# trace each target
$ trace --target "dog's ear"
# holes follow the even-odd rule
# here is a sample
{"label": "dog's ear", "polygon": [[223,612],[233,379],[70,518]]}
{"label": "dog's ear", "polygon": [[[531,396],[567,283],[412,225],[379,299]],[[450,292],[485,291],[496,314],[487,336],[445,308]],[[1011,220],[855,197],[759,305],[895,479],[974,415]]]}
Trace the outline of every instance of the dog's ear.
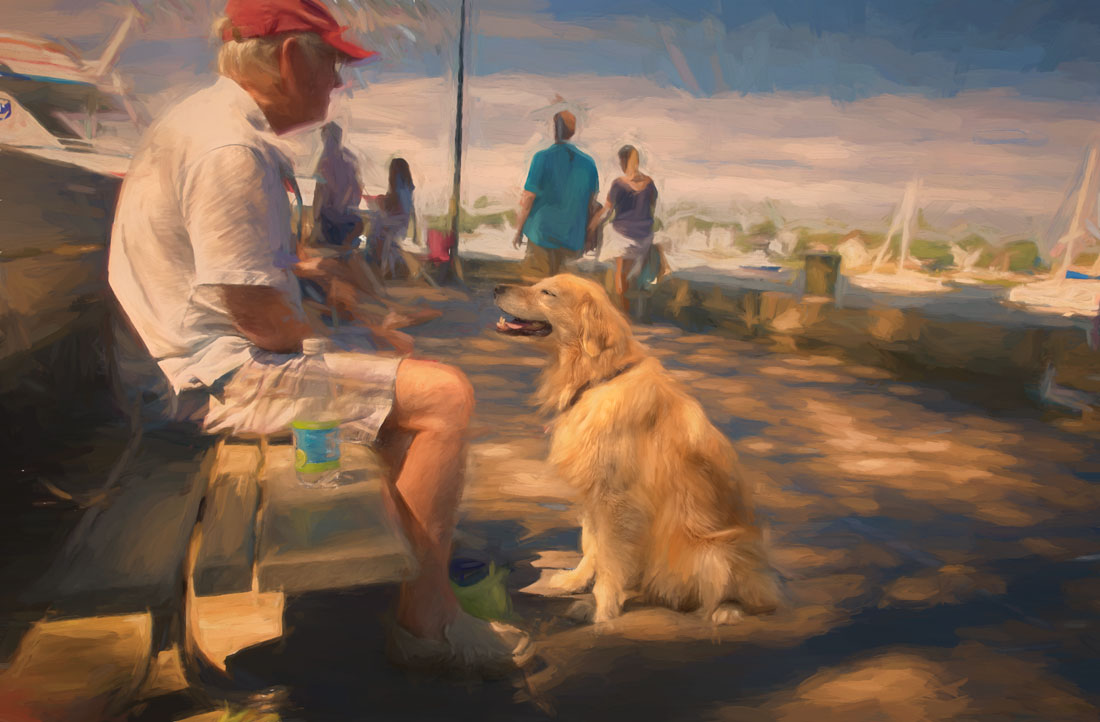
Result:
{"label": "dog's ear", "polygon": [[580,307],[580,337],[582,350],[590,357],[598,356],[611,345],[610,321],[605,310],[596,298],[591,295],[585,295]]}

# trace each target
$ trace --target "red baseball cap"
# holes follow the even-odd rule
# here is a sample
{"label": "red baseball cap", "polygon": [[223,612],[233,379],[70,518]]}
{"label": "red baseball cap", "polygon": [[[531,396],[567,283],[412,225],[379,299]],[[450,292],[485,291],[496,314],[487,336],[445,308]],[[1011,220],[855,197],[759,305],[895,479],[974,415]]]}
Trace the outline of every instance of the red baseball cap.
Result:
{"label": "red baseball cap", "polygon": [[330,12],[318,0],[228,0],[224,13],[230,22],[222,35],[223,42],[240,39],[264,37],[294,32],[312,32],[318,34],[324,42],[352,60],[361,60],[378,55],[373,51],[367,50],[344,39],[341,34],[348,28],[340,26]]}

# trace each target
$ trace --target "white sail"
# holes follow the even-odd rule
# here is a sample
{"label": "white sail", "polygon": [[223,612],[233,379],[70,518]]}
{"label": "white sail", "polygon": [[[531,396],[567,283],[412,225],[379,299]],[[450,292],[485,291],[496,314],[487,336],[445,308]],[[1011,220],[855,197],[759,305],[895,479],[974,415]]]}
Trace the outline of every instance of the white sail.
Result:
{"label": "white sail", "polygon": [[901,255],[897,267],[899,271],[903,266],[908,253],[910,230],[915,215],[916,199],[918,194],[919,180],[913,180],[907,186],[901,203],[892,218],[891,224],[883,242],[877,252],[870,271],[874,274],[880,265],[887,260],[892,238],[897,232],[902,231],[902,244]]}
{"label": "white sail", "polygon": [[916,219],[916,201],[920,188],[920,181],[915,179],[908,184],[900,212],[902,219],[902,231],[901,247],[896,272],[901,273],[908,259],[911,238]]}
{"label": "white sail", "polygon": [[[1008,300],[1035,310],[1072,316],[1093,317],[1100,311],[1100,280],[1076,278],[1067,280],[1067,272],[1076,259],[1086,250],[1100,241],[1100,144],[1094,141],[1087,149],[1084,159],[1071,180],[1064,199],[1051,221],[1042,252],[1055,268],[1050,278],[1016,287],[1009,292]],[[1100,261],[1097,261],[1089,275],[1100,274]]]}
{"label": "white sail", "polygon": [[1051,221],[1046,236],[1047,243],[1044,251],[1049,261],[1059,260],[1053,277],[1064,280],[1066,270],[1086,248],[1096,244],[1100,238],[1100,208],[1098,202],[1100,191],[1100,144],[1093,142],[1089,147],[1081,164],[1072,178],[1063,201]]}

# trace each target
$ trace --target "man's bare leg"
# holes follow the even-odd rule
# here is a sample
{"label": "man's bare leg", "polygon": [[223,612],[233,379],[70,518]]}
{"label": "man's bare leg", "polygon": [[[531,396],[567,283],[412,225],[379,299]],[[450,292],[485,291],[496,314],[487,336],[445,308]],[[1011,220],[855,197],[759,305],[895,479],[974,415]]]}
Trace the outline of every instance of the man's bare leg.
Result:
{"label": "man's bare leg", "polygon": [[[467,426],[474,407],[473,390],[465,376],[456,368],[429,361],[405,360],[398,368],[394,407],[390,419],[397,430],[381,441],[391,454],[397,489],[411,514],[409,536],[416,549],[421,565],[420,576],[402,586],[397,609],[397,621],[413,635],[424,638],[442,639],[444,627],[456,618],[459,606],[450,585],[448,570],[451,541],[464,482]],[[401,459],[400,451],[406,442],[408,447]]]}

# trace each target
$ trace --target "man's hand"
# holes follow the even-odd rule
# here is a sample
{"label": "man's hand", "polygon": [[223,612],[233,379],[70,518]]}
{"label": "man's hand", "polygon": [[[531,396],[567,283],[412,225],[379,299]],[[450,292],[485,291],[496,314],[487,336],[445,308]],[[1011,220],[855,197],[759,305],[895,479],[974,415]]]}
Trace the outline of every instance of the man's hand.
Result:
{"label": "man's hand", "polygon": [[354,275],[347,265],[337,258],[330,258],[318,255],[314,255],[300,260],[292,269],[294,273],[300,277],[326,284],[335,279],[342,279],[354,283]]}
{"label": "man's hand", "polygon": [[413,337],[398,330],[402,323],[408,320],[391,310],[383,320],[381,324],[369,327],[379,338],[389,344],[398,353],[404,355],[411,354],[414,350],[414,341]]}
{"label": "man's hand", "polygon": [[589,220],[587,226],[583,253],[587,254],[598,251],[602,240],[601,226],[611,209],[610,198],[604,206],[599,205],[597,197],[594,193],[590,199],[588,215]]}
{"label": "man's hand", "polygon": [[292,271],[300,277],[307,278],[313,278],[322,275],[321,267],[321,263],[324,259],[318,256],[303,259],[299,261],[292,267]]}
{"label": "man's hand", "polygon": [[522,229],[517,232],[513,240],[513,248],[519,249],[523,245],[524,239]]}

